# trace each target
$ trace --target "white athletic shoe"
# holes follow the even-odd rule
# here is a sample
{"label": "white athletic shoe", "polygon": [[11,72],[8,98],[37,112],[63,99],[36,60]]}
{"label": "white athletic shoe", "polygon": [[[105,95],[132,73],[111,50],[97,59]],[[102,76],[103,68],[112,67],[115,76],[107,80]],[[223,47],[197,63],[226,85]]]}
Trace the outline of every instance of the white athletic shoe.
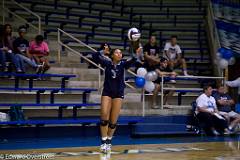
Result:
{"label": "white athletic shoe", "polygon": [[111,158],[111,154],[109,153],[103,153],[101,154],[100,155],[100,160],[110,160]]}
{"label": "white athletic shoe", "polygon": [[100,148],[100,152],[106,154],[107,153],[108,145],[105,143],[101,145]]}
{"label": "white athletic shoe", "polygon": [[107,153],[111,153],[111,149],[112,145],[111,144],[107,144]]}

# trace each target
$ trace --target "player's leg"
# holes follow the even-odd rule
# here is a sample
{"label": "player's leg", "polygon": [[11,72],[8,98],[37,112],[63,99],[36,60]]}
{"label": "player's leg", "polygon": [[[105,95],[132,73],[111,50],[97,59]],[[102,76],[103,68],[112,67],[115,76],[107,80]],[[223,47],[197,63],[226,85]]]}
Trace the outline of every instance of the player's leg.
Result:
{"label": "player's leg", "polygon": [[230,130],[234,130],[235,127],[239,124],[240,124],[240,114],[237,114],[237,113],[231,117],[234,119],[230,124],[229,127]]}
{"label": "player's leg", "polygon": [[107,140],[108,127],[109,123],[109,119],[111,108],[111,106],[112,98],[107,96],[102,96],[101,99],[101,110],[100,125],[101,137],[102,143],[100,149],[102,152],[106,152],[107,146],[106,144]]}
{"label": "player's leg", "polygon": [[111,141],[115,131],[116,130],[117,122],[120,112],[122,104],[123,99],[121,98],[114,98],[112,101],[112,105],[110,114],[108,133],[107,132],[108,140],[108,151],[112,150],[111,149]]}
{"label": "player's leg", "polygon": [[240,85],[240,77],[232,81],[226,81],[226,84],[231,87],[239,87]]}

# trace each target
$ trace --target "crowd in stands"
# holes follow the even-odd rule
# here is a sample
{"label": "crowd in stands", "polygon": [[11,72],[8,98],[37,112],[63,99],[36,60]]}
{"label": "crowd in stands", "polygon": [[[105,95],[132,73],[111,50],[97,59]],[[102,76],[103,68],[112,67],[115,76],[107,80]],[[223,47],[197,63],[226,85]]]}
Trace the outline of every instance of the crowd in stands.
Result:
{"label": "crowd in stands", "polygon": [[[155,82],[154,80],[155,86],[155,90],[153,91],[152,102],[151,108],[156,109],[160,107],[156,104],[156,98],[161,88],[160,84],[161,80],[160,76],[167,76],[173,78],[177,76],[177,73],[173,70],[180,67],[181,67],[183,71],[183,75],[186,76],[190,76],[187,71],[187,67],[186,62],[182,55],[182,52],[180,47],[177,43],[177,36],[173,35],[171,37],[168,43],[167,41],[164,48],[162,52],[159,45],[158,47],[157,43],[156,36],[152,35],[149,39],[149,42],[147,43],[142,47],[141,42],[137,43],[137,44],[138,45],[133,47],[135,52],[142,52],[143,56],[139,58],[139,62],[136,67],[136,68],[141,67],[145,67],[148,72],[152,71],[156,71],[158,73],[159,77]],[[165,91],[164,94],[164,99],[163,104],[166,105],[168,104],[168,98],[172,96],[174,92],[174,91],[170,90],[172,91]],[[175,80],[165,80],[164,83],[168,82],[169,83],[164,86],[170,87],[174,87]],[[172,85],[169,84],[170,81]]]}
{"label": "crowd in stands", "polygon": [[203,129],[204,129],[207,135],[218,135],[229,134],[234,133],[235,129],[240,125],[240,114],[235,112],[235,103],[234,101],[226,91],[226,87],[219,85],[216,92],[213,92],[213,88],[209,85],[204,87],[203,92],[196,100],[196,111],[195,111],[200,123],[203,125]]}
{"label": "crowd in stands", "polygon": [[48,44],[43,40],[43,36],[41,35],[37,35],[33,41],[29,42],[25,37],[25,36],[27,32],[27,27],[23,25],[18,28],[18,36],[17,38],[12,36],[12,26],[9,24],[4,24],[6,25],[0,27],[0,63],[1,71],[4,72],[9,72],[24,73],[28,71],[26,70],[30,67],[34,69],[36,73],[45,73],[50,67],[47,57],[49,55],[49,51]]}
{"label": "crowd in stands", "polygon": [[[12,27],[10,24],[6,24],[0,28],[0,68],[2,72],[7,72],[26,73],[30,67],[31,68],[34,69],[36,73],[45,73],[50,67],[47,57],[49,55],[49,51],[48,44],[44,40],[42,35],[36,35],[35,40],[28,42],[30,41],[26,39],[27,29],[29,29],[25,26],[20,26],[18,29],[18,38],[12,36]],[[138,53],[138,59],[136,65],[136,71],[139,67],[143,67],[147,69],[147,71],[155,71],[158,73],[159,77],[164,75],[174,77],[177,75],[174,69],[180,66],[182,67],[184,75],[188,76],[187,70],[187,66],[185,61],[181,54],[182,53],[180,47],[177,43],[177,36],[172,36],[169,42],[165,44],[164,50],[161,54],[160,48],[157,44],[156,36],[151,36],[148,43],[143,46],[140,41],[135,42],[131,42],[130,53]],[[159,108],[156,104],[156,97],[160,89],[161,78],[158,78],[155,82],[155,88],[153,96],[153,103],[152,108]],[[103,43],[99,49],[99,52],[107,58],[109,58],[111,47],[107,43]],[[164,104],[167,104],[167,99],[173,94],[172,90],[164,93]],[[176,81],[171,80],[172,84]]]}

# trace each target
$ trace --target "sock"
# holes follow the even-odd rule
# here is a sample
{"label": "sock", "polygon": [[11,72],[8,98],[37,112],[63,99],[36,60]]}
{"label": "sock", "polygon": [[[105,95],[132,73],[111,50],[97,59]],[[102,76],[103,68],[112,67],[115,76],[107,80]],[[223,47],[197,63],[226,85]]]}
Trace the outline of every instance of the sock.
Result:
{"label": "sock", "polygon": [[107,137],[107,144],[111,144],[112,138],[113,137]]}
{"label": "sock", "polygon": [[102,137],[102,139],[101,143],[103,144],[107,142],[107,137]]}
{"label": "sock", "polygon": [[187,70],[183,70],[184,75],[188,75]]}

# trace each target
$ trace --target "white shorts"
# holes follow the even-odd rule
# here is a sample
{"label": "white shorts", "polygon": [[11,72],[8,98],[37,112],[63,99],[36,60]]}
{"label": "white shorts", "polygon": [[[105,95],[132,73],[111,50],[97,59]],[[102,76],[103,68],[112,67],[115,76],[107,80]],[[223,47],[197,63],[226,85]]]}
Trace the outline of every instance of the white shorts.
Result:
{"label": "white shorts", "polygon": [[231,118],[236,118],[240,116],[239,114],[233,111],[229,112],[224,112],[220,111],[220,113],[219,111],[220,115],[227,116]]}

